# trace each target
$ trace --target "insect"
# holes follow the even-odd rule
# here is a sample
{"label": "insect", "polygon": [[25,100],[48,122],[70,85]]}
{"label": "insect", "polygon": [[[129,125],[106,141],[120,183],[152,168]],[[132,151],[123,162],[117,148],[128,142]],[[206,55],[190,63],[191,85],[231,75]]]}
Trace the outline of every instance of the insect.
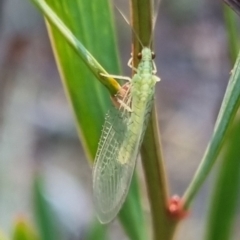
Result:
{"label": "insect", "polygon": [[135,72],[133,78],[110,75],[105,75],[120,79],[124,79],[128,81],[121,89],[116,96],[116,107],[109,112],[106,117],[96,156],[93,171],[93,193],[95,206],[98,218],[101,223],[107,223],[111,221],[115,218],[122,206],[126,198],[129,189],[137,158],[152,107],[155,89],[155,83],[161,80],[155,75],[157,71],[154,61],[154,55],[149,47],[144,47],[139,55],[140,62],[137,68],[133,68],[131,58],[128,64]]}

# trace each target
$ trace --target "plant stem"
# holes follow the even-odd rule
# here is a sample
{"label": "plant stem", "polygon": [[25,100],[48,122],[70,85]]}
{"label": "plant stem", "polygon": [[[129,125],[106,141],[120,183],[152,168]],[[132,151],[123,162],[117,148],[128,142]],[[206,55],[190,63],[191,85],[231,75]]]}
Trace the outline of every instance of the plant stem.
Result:
{"label": "plant stem", "polygon": [[165,168],[163,163],[163,159],[159,134],[159,130],[157,122],[157,118],[155,105],[154,105],[151,117],[146,131],[141,150],[141,154],[143,167],[147,188],[149,201],[150,205],[153,228],[154,239],[157,240],[161,239],[166,240],[172,239],[176,225],[177,221],[171,218],[168,209],[168,189],[166,181],[166,175]]}
{"label": "plant stem", "polygon": [[[155,103],[154,105],[150,119],[144,138],[141,150],[141,154],[147,189],[151,212],[154,239],[157,240],[163,239],[164,240],[170,240],[173,236],[177,221],[173,220],[167,210],[168,204],[168,190],[166,178],[166,174],[164,164],[161,148],[157,116],[155,107]],[[131,0],[131,5],[132,25],[134,32],[137,36],[133,35],[133,65],[137,68],[138,62],[137,55],[141,49],[141,44],[144,46],[150,46],[152,38],[152,17],[151,0]],[[141,43],[138,43],[140,39]]]}

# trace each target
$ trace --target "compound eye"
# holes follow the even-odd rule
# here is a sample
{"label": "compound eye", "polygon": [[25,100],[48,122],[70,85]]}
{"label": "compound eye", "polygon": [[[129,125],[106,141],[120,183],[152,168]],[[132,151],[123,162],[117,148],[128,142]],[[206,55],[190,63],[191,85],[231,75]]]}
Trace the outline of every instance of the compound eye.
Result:
{"label": "compound eye", "polygon": [[140,53],[142,52],[138,53],[137,57],[140,61],[142,58],[142,53]]}
{"label": "compound eye", "polygon": [[152,54],[152,59],[155,59],[156,56],[154,52],[150,53]]}

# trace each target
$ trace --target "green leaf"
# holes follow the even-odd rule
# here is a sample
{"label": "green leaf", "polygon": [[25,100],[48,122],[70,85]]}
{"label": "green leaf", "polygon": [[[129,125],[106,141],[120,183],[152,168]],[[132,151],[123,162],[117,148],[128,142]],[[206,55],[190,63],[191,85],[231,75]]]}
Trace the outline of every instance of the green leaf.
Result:
{"label": "green leaf", "polygon": [[56,218],[53,210],[49,204],[46,200],[44,196],[44,184],[43,180],[41,176],[36,175],[35,180],[34,178],[33,195],[35,211],[35,217],[37,221],[41,238],[41,240],[54,240],[58,239],[58,240],[62,239],[59,227],[57,224]]}
{"label": "green leaf", "polygon": [[137,175],[136,172],[133,176],[132,182],[129,191],[129,193],[125,202],[119,214],[119,218],[126,232],[130,238],[130,239],[134,239],[143,240],[147,239],[147,235],[144,217],[141,206],[139,188],[137,179]]}
{"label": "green leaf", "polygon": [[[36,232],[33,228],[24,217],[19,217],[16,222],[14,227],[13,236],[12,240],[39,240],[39,237]],[[0,238],[1,240],[1,236]]]}
{"label": "green leaf", "polygon": [[[98,82],[86,66],[73,50],[55,27],[50,27],[49,30],[56,58],[66,92],[74,111],[82,142],[90,160],[93,160],[96,152],[105,114],[111,105],[109,95],[102,85]],[[91,53],[94,53],[94,57],[111,73],[119,73],[119,69],[115,46],[114,32],[109,20],[111,17],[109,10],[110,6],[106,0],[99,0],[97,4],[90,1],[70,1],[64,0],[58,1],[48,0],[47,2],[54,10],[60,18]],[[98,6],[102,9],[100,14],[98,10]]]}
{"label": "green leaf", "polygon": [[[213,197],[211,203],[207,224],[207,229],[206,240],[215,240],[213,239],[223,240],[232,239],[232,230],[236,213],[239,198],[240,180],[240,169],[239,152],[240,130],[240,122],[236,118],[234,123],[231,127],[223,149],[222,160],[213,193]],[[228,6],[224,6],[224,10],[225,22],[226,27],[228,36],[228,44],[231,61],[234,62],[237,57],[237,53],[239,48],[239,44],[237,23],[237,19],[235,14]]]}
{"label": "green leaf", "polygon": [[240,164],[239,157],[240,149],[239,151],[240,133],[240,123],[239,118],[234,124],[228,137],[226,145],[224,146],[225,152],[222,157],[223,159],[217,179],[211,204],[209,217],[207,225],[207,233],[206,240],[225,240],[232,239],[232,230],[234,222],[237,212],[237,207],[239,202],[240,192]]}
{"label": "green leaf", "polygon": [[106,240],[107,238],[106,230],[106,226],[104,225],[99,224],[99,222],[98,221],[94,221],[89,229],[88,229],[86,234],[84,238],[86,240]]}
{"label": "green leaf", "polygon": [[103,74],[107,75],[107,73],[105,69],[100,65],[92,55],[75,36],[55,13],[45,2],[44,0],[32,0],[35,4],[45,15],[49,22],[51,22],[52,26],[56,27],[65,39],[71,46],[74,51],[80,56],[82,60],[86,65],[92,72],[108,89],[111,94],[111,95],[115,95],[118,91],[120,89],[120,85],[116,82],[116,80],[111,77],[102,76],[101,74]]}
{"label": "green leaf", "polygon": [[[87,155],[92,164],[97,149],[105,114],[111,105],[110,96],[104,87],[97,81],[95,81],[94,76],[89,70],[84,62],[80,59],[72,45],[68,45],[69,41],[60,33],[59,29],[56,28],[57,24],[52,25],[51,22],[48,26],[54,52],[65,90],[74,113],[80,137]],[[89,1],[77,0],[73,1],[65,0],[48,0],[46,1],[56,14],[55,18],[59,17],[62,21],[82,44],[101,64],[110,73],[115,74],[119,74],[120,70],[116,47],[116,42],[111,7],[108,0]],[[135,176],[132,181],[133,183],[124,207],[124,212],[128,213],[127,215],[120,212],[120,219],[128,235],[135,240],[146,239],[143,235],[145,225],[136,182],[137,180]],[[40,4],[42,0],[31,0]],[[131,218],[131,222],[127,221]]]}

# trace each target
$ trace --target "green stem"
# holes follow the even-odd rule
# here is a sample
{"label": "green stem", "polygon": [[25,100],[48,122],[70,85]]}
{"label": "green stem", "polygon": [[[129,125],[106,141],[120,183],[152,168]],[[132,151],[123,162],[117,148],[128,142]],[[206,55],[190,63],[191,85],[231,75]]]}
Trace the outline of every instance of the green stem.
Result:
{"label": "green stem", "polygon": [[118,83],[114,78],[110,77],[104,77],[100,74],[102,73],[107,75],[108,73],[106,71],[97,61],[92,55],[76,37],[55,13],[44,0],[31,0],[40,10],[51,24],[60,32],[73,49],[81,58],[86,65],[103,85],[107,86],[106,87],[109,91],[111,95],[115,95],[119,90],[120,89],[120,85]]}
{"label": "green stem", "polygon": [[[177,221],[173,220],[167,210],[168,204],[168,190],[166,178],[166,174],[164,164],[161,148],[157,116],[154,104],[153,109],[147,129],[144,138],[141,150],[142,163],[147,187],[148,195],[151,211],[154,239],[157,240],[163,239],[164,240],[168,240],[172,239],[175,229]],[[151,1],[141,0],[131,0],[132,18],[132,26],[137,36],[133,35],[133,64],[136,68],[138,64],[137,54],[141,51],[141,44],[144,46],[150,46],[152,39],[152,16]],[[140,38],[141,43],[138,42]]]}
{"label": "green stem", "polygon": [[166,175],[162,153],[159,133],[158,122],[155,106],[154,106],[150,120],[146,131],[141,150],[142,163],[145,176],[146,183],[151,211],[152,222],[153,226],[154,239],[157,240],[161,239],[166,240],[171,240],[174,234],[177,221],[172,219],[167,209],[168,207],[168,189],[166,179]]}

